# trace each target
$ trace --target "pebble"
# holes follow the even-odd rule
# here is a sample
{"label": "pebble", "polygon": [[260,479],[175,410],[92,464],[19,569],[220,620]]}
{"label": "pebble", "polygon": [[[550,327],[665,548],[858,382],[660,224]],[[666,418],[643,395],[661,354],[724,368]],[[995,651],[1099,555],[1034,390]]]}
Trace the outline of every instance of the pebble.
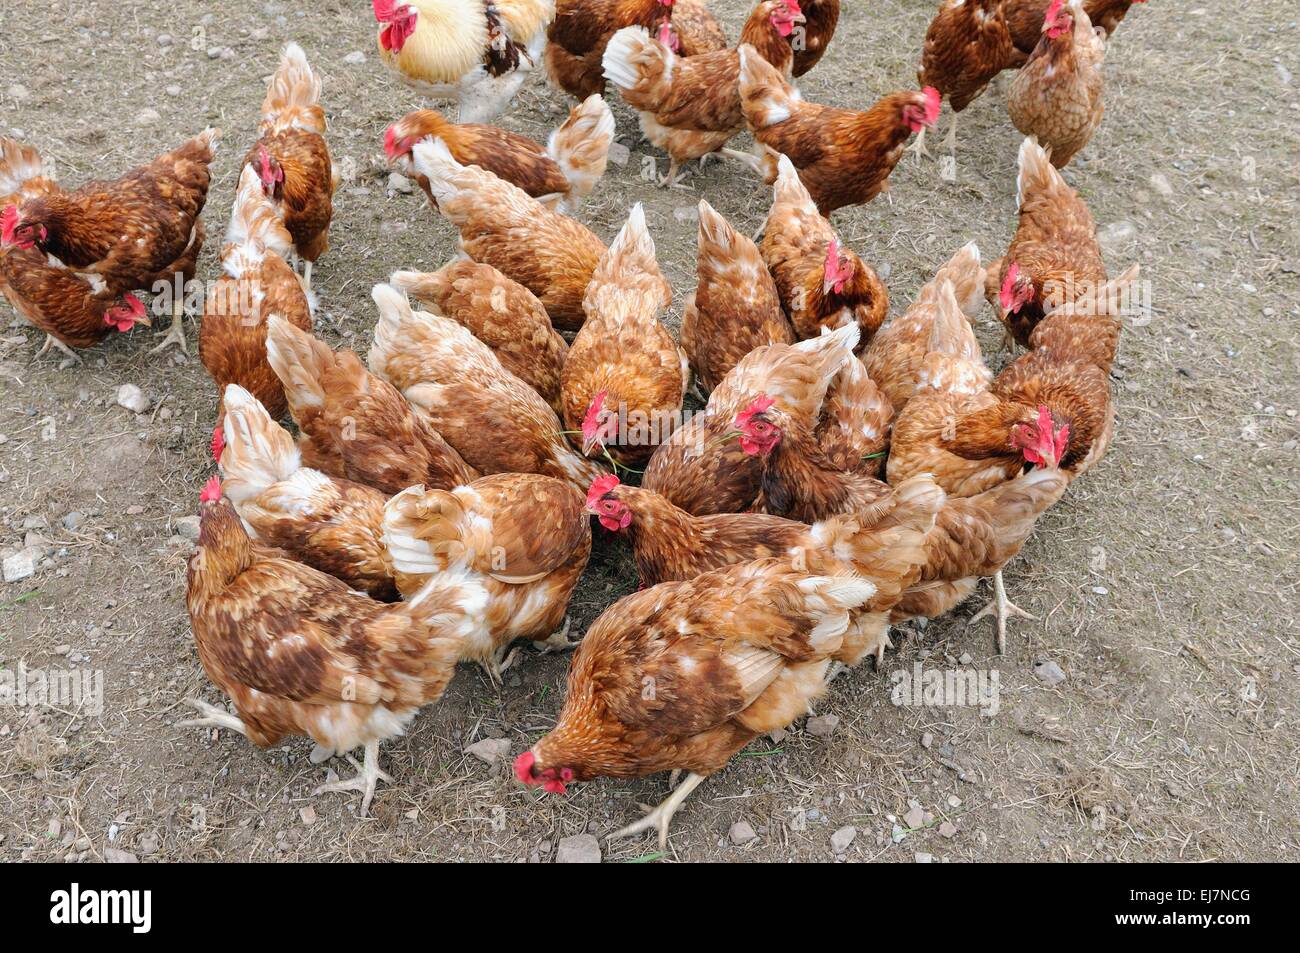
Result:
{"label": "pebble", "polygon": [[851,845],[856,837],[857,833],[856,827],[851,825],[847,825],[835,831],[831,836],[830,841],[833,852],[838,855],[843,854]]}
{"label": "pebble", "polygon": [[7,88],[6,93],[9,98],[20,102],[30,98],[30,91],[22,84],[14,83]]}
{"label": "pebble", "polygon": [[959,808],[963,803],[961,799],[955,795],[950,795],[947,799],[947,803],[950,808]]}
{"label": "pebble", "polygon": [[916,852],[914,855],[915,862],[919,864],[928,864],[933,862],[933,857],[930,853],[922,852]]}
{"label": "pebble", "polygon": [[958,660],[962,665],[970,665],[973,661],[973,657],[968,653],[963,653]]}
{"label": "pebble", "polygon": [[71,646],[68,644],[62,644],[54,647],[53,652],[55,655],[64,656],[68,655],[71,650]]}
{"label": "pebble", "polygon": [[195,515],[176,518],[173,522],[173,534],[187,540],[198,542],[200,531],[200,517]]}
{"label": "pebble", "polygon": [[620,143],[612,143],[608,151],[608,160],[618,166],[622,167],[626,166],[630,158],[630,149],[626,146]]}
{"label": "pebble", "polygon": [[313,825],[317,819],[317,815],[313,807],[309,805],[300,809],[299,812],[300,818],[303,824],[309,826]]}
{"label": "pebble", "polygon": [[156,43],[160,46],[166,47],[172,45],[175,39],[168,33],[160,33],[156,38]]}
{"label": "pebble", "polygon": [[599,842],[596,837],[590,834],[580,834],[560,839],[556,851],[555,863],[600,863],[602,858]]}
{"label": "pebble", "polygon": [[82,513],[78,511],[71,511],[63,516],[61,522],[64,528],[69,531],[75,531],[80,528],[84,521],[84,517]]}
{"label": "pebble", "polygon": [[810,734],[817,737],[830,737],[838,726],[839,718],[833,714],[828,714],[808,719],[806,723],[805,730]]}
{"label": "pebble", "polygon": [[347,54],[343,59],[343,63],[350,65],[361,65],[365,63],[366,59],[364,52],[358,50]]}
{"label": "pebble", "polygon": [[1047,685],[1056,685],[1066,680],[1066,675],[1053,660],[1042,660],[1034,665],[1034,674]]}
{"label": "pebble", "polygon": [[151,402],[137,385],[131,384],[124,384],[119,387],[116,396],[116,404],[137,414],[146,413],[150,408]]}
{"label": "pebble", "polygon": [[411,194],[414,190],[411,180],[404,175],[398,172],[393,172],[388,177],[386,189],[390,192],[396,192],[404,194]]}
{"label": "pebble", "polygon": [[1166,176],[1160,173],[1155,173],[1150,178],[1150,183],[1153,189],[1159,194],[1166,197],[1171,196],[1174,192],[1173,187]]}
{"label": "pebble", "polygon": [[468,754],[489,765],[496,764],[508,755],[512,743],[506,738],[485,738],[465,748],[463,753]]}
{"label": "pebble", "polygon": [[165,91],[168,96],[175,97],[180,97],[182,90],[180,86],[175,84],[173,84],[166,86]]}
{"label": "pebble", "polygon": [[147,833],[139,838],[137,846],[141,855],[146,856],[151,856],[159,851],[160,843],[158,835],[154,833]]}
{"label": "pebble", "polygon": [[938,831],[939,835],[947,839],[953,838],[957,833],[957,829],[955,825],[950,822],[945,821],[940,824]]}
{"label": "pebble", "polygon": [[23,550],[4,559],[0,569],[4,582],[15,582],[29,577],[35,574],[37,558],[31,551]]}
{"label": "pebble", "polygon": [[138,857],[133,853],[113,847],[107,847],[104,851],[104,859],[106,863],[129,864],[139,863]]}
{"label": "pebble", "polygon": [[733,846],[741,847],[758,840],[758,836],[750,823],[744,820],[740,820],[731,825],[728,836]]}
{"label": "pebble", "polygon": [[921,743],[922,747],[927,749],[931,748],[934,742],[934,735],[929,732],[922,733],[920,744]]}
{"label": "pebble", "polygon": [[925,822],[925,813],[923,808],[919,805],[913,805],[903,817],[903,822],[908,828],[917,829],[921,828]]}
{"label": "pebble", "polygon": [[152,108],[145,108],[136,114],[135,119],[136,124],[143,126],[156,124],[162,119],[158,111]]}

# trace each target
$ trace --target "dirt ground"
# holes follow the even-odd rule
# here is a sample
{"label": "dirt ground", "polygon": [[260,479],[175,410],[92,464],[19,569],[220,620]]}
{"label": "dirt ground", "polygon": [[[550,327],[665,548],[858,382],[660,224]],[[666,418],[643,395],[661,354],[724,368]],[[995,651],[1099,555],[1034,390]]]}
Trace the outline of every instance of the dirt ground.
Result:
{"label": "dirt ground", "polygon": [[[1097,216],[1112,274],[1136,260],[1151,283],[1152,321],[1126,329],[1115,377],[1120,423],[1108,460],[1072,488],[1006,573],[1010,596],[1039,619],[1014,621],[1006,657],[994,656],[989,622],[967,623],[981,599],[902,637],[879,673],[868,664],[838,680],[816,714],[838,718],[757,742],[694,794],[676,820],[666,857],[650,836],[604,845],[605,860],[1298,860],[1300,634],[1296,633],[1298,369],[1297,131],[1300,127],[1300,35],[1294,5],[1277,0],[1196,5],[1159,0],[1134,9],[1106,59],[1107,117],[1096,139],[1066,172]],[[0,706],[0,858],[101,860],[121,850],[143,859],[448,860],[551,861],[562,837],[613,831],[665,796],[665,777],[590,783],[559,798],[520,788],[505,761],[490,766],[462,751],[483,738],[508,738],[513,756],[551,727],[563,697],[567,658],[527,654],[497,693],[477,669],[462,668],[447,695],[380,753],[396,784],[381,785],[369,819],[357,819],[359,797],[310,794],[327,769],[309,764],[306,739],[262,752],[233,734],[177,728],[186,695],[221,701],[198,663],[183,602],[184,526],[206,476],[216,393],[198,360],[148,355],[148,331],[115,337],[74,368],[35,354],[42,336],[0,313],[0,556],[32,545],[46,553],[32,577],[0,586],[0,661],[7,670],[103,672],[103,710]],[[366,350],[375,318],[368,290],[396,268],[436,268],[453,254],[454,233],[413,194],[387,194],[381,144],[385,124],[422,102],[377,63],[367,2],[82,0],[52,18],[48,0],[7,0],[0,16],[0,131],[38,145],[67,183],[116,175],[215,123],[226,131],[206,218],[213,236],[225,229],[238,160],[251,140],[265,83],[284,41],[299,40],[323,76],[332,150],[351,175],[338,197],[330,254],[317,266],[318,333],[333,344]],[[989,259],[1001,253],[1013,230],[1016,135],[998,82],[965,115],[953,182],[931,161],[899,167],[888,198],[836,214],[844,238],[885,276],[898,312],[952,250],[974,238]],[[615,107],[629,163],[612,169],[580,217],[607,240],[641,200],[679,307],[694,282],[696,200],[703,195],[738,226],[753,232],[769,204],[768,191],[735,166],[712,165],[689,180],[694,192],[659,191],[639,179],[643,146],[630,111]],[[801,82],[806,98],[849,106],[910,86],[933,1],[851,0],[826,60]],[[891,676],[917,666],[998,676],[1000,709],[892,705]],[[578,633],[636,582],[628,552],[603,532],[571,610]],[[567,108],[538,72],[503,123],[542,139]],[[994,369],[1007,359],[991,312],[978,330]],[[713,0],[731,36],[738,36],[748,0]],[[144,390],[152,408],[135,416],[114,399],[127,382]],[[849,825],[857,835],[837,856],[831,834]],[[741,820],[758,836],[738,847],[729,834]],[[215,240],[204,253],[200,276],[215,275]]]}

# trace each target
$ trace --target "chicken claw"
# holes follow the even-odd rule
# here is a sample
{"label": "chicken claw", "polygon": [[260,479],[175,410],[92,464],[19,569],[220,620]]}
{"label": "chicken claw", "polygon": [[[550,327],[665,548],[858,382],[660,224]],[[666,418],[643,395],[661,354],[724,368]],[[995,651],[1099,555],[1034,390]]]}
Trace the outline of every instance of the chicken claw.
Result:
{"label": "chicken claw", "polygon": [[56,338],[52,335],[47,334],[46,340],[41,348],[36,355],[37,358],[41,357],[53,348],[63,353],[73,360],[77,364],[84,364],[83,359],[72,349]]}
{"label": "chicken claw", "polygon": [[372,741],[365,745],[364,765],[360,765],[349,755],[345,755],[346,759],[359,772],[355,778],[326,783],[313,790],[313,795],[342,791],[363,791],[363,799],[359,816],[364,817],[368,815],[368,810],[375,793],[377,782],[381,780],[387,783],[393,783],[392,777],[378,767],[378,741]]}
{"label": "chicken claw", "polygon": [[993,575],[994,598],[978,613],[968,621],[968,626],[988,615],[995,616],[996,632],[996,646],[998,654],[1005,654],[1006,642],[1006,618],[1017,616],[1036,621],[1036,617],[1010,602],[1006,595],[1001,570]]}
{"label": "chicken claw", "polygon": [[571,651],[581,644],[581,638],[570,640],[568,636],[571,626],[571,619],[566,617],[561,629],[553,633],[547,639],[535,641],[533,644],[540,654],[548,654]]}
{"label": "chicken claw", "polygon": [[922,127],[919,131],[916,138],[913,143],[903,151],[912,154],[916,163],[919,164],[923,158],[932,158],[924,143],[925,138],[926,128]]}
{"label": "chicken claw", "polygon": [[661,851],[667,848],[668,828],[672,818],[686,798],[707,776],[691,772],[681,784],[658,806],[649,812],[642,819],[607,836],[607,840],[612,840],[633,835],[654,827],[659,830],[659,844]]}
{"label": "chicken claw", "polygon": [[183,353],[188,356],[188,347],[183,325],[185,314],[183,302],[174,305],[172,322],[163,341],[149,351],[150,355],[158,353],[173,344],[178,345]]}
{"label": "chicken claw", "polygon": [[669,171],[666,176],[660,178],[658,182],[659,186],[665,188],[677,189],[685,191],[694,191],[693,187],[683,183],[683,178],[687,175],[687,170],[682,169],[680,163],[675,160],[671,160]]}
{"label": "chicken claw", "polygon": [[202,713],[204,717],[177,722],[175,727],[201,727],[222,728],[230,730],[246,736],[246,730],[241,720],[236,716],[219,707],[197,699],[187,698],[184,702]]}

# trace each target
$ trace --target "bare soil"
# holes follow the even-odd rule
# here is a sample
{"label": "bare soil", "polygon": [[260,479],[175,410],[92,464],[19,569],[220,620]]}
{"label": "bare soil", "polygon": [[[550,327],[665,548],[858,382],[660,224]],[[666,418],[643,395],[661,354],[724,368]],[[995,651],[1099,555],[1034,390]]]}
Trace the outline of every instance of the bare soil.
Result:
{"label": "bare soil", "polygon": [[[989,622],[966,624],[981,599],[900,638],[880,673],[866,666],[837,680],[817,713],[839,718],[829,737],[796,726],[779,742],[763,738],[696,792],[676,819],[666,859],[832,860],[831,833],[849,824],[858,831],[842,860],[1251,860],[1296,858],[1300,640],[1296,631],[1298,350],[1297,131],[1300,127],[1300,32],[1292,3],[1258,0],[1215,5],[1156,2],[1133,8],[1107,55],[1107,118],[1095,140],[1067,171],[1098,217],[1112,274],[1136,259],[1152,284],[1153,321],[1126,330],[1115,378],[1120,425],[1108,460],[1072,488],[1005,575],[1012,598],[1039,618],[1014,621],[1007,656],[994,656]],[[198,360],[148,356],[148,332],[115,337],[74,368],[35,354],[42,337],[14,319],[0,339],[0,556],[44,538],[47,554],[33,577],[0,586],[0,661],[6,669],[103,671],[104,711],[0,706],[0,858],[101,860],[117,849],[148,859],[551,860],[562,837],[611,831],[666,795],[665,777],[591,783],[563,797],[540,797],[462,750],[483,737],[505,737],[517,753],[552,725],[563,696],[567,658],[527,654],[500,692],[467,666],[444,698],[380,755],[397,783],[381,787],[368,820],[350,795],[309,796],[327,769],[308,764],[306,739],[262,752],[237,736],[174,727],[191,695],[217,700],[194,651],[182,594],[189,543],[175,532],[212,468],[207,449],[217,395]],[[116,175],[215,123],[227,133],[206,216],[212,236],[225,229],[239,159],[253,136],[264,85],[286,40],[299,40],[324,78],[331,147],[352,176],[339,194],[330,254],[317,266],[318,333],[335,345],[366,349],[375,318],[368,289],[397,268],[436,268],[453,254],[454,232],[415,195],[387,194],[381,144],[385,124],[422,102],[376,62],[369,4],[175,0],[84,0],[51,17],[48,0],[7,0],[0,32],[0,131],[38,145],[66,183]],[[990,259],[1003,251],[1014,227],[1016,133],[1005,113],[1002,78],[964,116],[953,182],[932,162],[900,165],[887,198],[836,214],[845,239],[886,276],[897,312],[955,248],[974,238]],[[756,230],[770,198],[743,168],[713,164],[689,179],[693,192],[657,190],[640,177],[645,147],[630,111],[615,105],[629,163],[612,169],[580,217],[607,240],[641,200],[679,307],[694,282],[696,200],[704,196],[741,228]],[[801,84],[807,98],[849,106],[915,83],[915,65],[933,2],[851,2],[826,59]],[[1000,711],[987,718],[975,707],[897,707],[889,701],[892,673],[968,667],[999,676]],[[571,609],[577,633],[637,582],[627,549],[603,534]],[[537,74],[503,123],[540,139],[562,118],[566,104]],[[606,845],[607,861],[657,857],[649,837]],[[114,402],[121,384],[141,386],[153,406],[136,416]],[[732,37],[738,36],[748,0],[713,0]],[[991,312],[979,332],[994,366],[1007,359]],[[758,839],[735,847],[727,832],[743,819]],[[201,275],[215,275],[215,239],[204,252]],[[1041,662],[1058,665],[1066,679],[1049,686]]]}

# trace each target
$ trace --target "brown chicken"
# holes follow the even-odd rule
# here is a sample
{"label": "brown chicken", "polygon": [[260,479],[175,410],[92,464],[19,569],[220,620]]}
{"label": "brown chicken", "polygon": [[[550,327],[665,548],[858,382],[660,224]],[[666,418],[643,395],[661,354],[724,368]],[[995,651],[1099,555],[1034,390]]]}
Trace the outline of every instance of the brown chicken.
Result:
{"label": "brown chicken", "polygon": [[462,648],[461,658],[481,665],[496,685],[516,656],[506,653],[516,639],[528,639],[542,652],[568,650],[578,643],[568,641],[569,622],[564,618],[570,597],[587,564],[591,548],[591,530],[582,495],[569,484],[541,475],[513,473],[489,476],[447,492],[414,486],[393,497],[386,510],[383,538],[404,597],[416,598],[432,578],[454,578],[474,587],[484,595],[475,610],[474,626]]}
{"label": "brown chicken", "polygon": [[557,0],[554,18],[548,30],[545,57],[548,75],[553,84],[580,101],[605,90],[602,60],[608,42],[615,32],[628,26],[638,26],[658,32],[671,20],[681,55],[691,56],[727,48],[727,39],[702,0]]}
{"label": "brown chicken", "polygon": [[[1009,65],[1019,68],[1033,51],[1040,41],[1045,15],[1053,0],[1002,0],[1003,11],[1017,52]],[[1083,7],[1094,27],[1101,27],[1109,38],[1125,17],[1133,3],[1146,0],[1084,0]]]}
{"label": "brown chicken", "polygon": [[[950,132],[943,145],[954,152],[957,145],[957,116],[983,92],[992,78],[1004,69],[1015,53],[1011,36],[1003,10],[1003,0],[943,0],[926,33],[921,63],[917,76],[921,86],[934,88],[947,99],[953,111]],[[910,150],[922,155],[927,154],[924,144],[925,132],[923,127]]]}
{"label": "brown chicken", "polygon": [[218,388],[218,401],[230,383],[248,390],[277,421],[288,409],[284,388],[267,359],[267,318],[273,315],[310,334],[314,322],[308,295],[285,259],[292,251],[292,240],[255,170],[244,166],[221,256],[222,275],[208,286],[199,338],[199,357]]}
{"label": "brown chicken", "polygon": [[893,417],[893,408],[889,399],[870,377],[863,362],[855,357],[846,362],[830,386],[814,435],[817,445],[831,467],[874,477],[879,476],[883,470],[889,441],[890,424]]}
{"label": "brown chicken", "polygon": [[1104,79],[1102,69],[1106,43],[1094,30],[1079,0],[1073,0],[1065,7],[1060,0],[1054,0],[1044,21],[1042,38],[1024,66],[1018,71],[1007,92],[1007,110],[1017,129],[1027,136],[1035,137],[1049,151],[1052,164],[1061,169],[1089,142],[1102,121]]}
{"label": "brown chicken", "polygon": [[877,505],[847,517],[837,517],[812,525],[759,513],[691,516],[654,491],[619,484],[614,475],[597,480],[588,492],[587,507],[605,529],[629,536],[643,586],[685,580],[726,566],[774,556],[799,560],[809,573],[840,575],[855,572],[871,577],[880,587],[874,597],[859,610],[853,610],[851,625],[836,660],[851,667],[870,653],[880,662],[888,642],[888,615],[901,596],[919,577],[925,543],[945,496],[928,476],[918,477],[897,488]]}
{"label": "brown chicken", "polygon": [[734,229],[706,200],[699,201],[697,287],[685,302],[679,335],[680,344],[693,369],[698,386],[706,394],[712,391],[740,360],[756,348],[770,344],[794,344],[794,331],[783,313],[777,288],[754,242]]}
{"label": "brown chicken", "polygon": [[199,657],[207,676],[233,701],[236,713],[195,699],[188,700],[204,717],[177,725],[232,729],[264,749],[291,735],[307,735],[317,743],[310,759],[314,764],[362,745],[366,758],[356,778],[322,785],[315,792],[354,790],[363,792],[361,815],[367,813],[379,779],[391,780],[378,768],[378,743],[401,734],[421,707],[437,701],[449,683],[482,594],[452,576],[431,579],[419,598],[390,607],[351,590],[348,584],[251,542],[231,502],[222,499],[219,480],[213,477],[202,493],[199,544],[188,565],[187,604]]}
{"label": "brown chicken", "polygon": [[332,200],[339,181],[324,136],[326,128],[324,111],[319,104],[321,83],[299,45],[291,42],[284,49],[279,67],[269,83],[259,127],[259,138],[245,158],[245,166],[255,170],[265,193],[272,199],[293,241],[294,255],[303,261],[304,284],[310,291],[312,266],[329,248],[328,233],[332,215]]}
{"label": "brown chicken", "polygon": [[438,112],[425,109],[408,114],[389,127],[385,136],[385,151],[389,160],[411,175],[436,207],[427,178],[414,170],[410,156],[415,143],[429,137],[442,140],[456,161],[464,165],[476,165],[511,183],[558,212],[571,213],[579,208],[605,173],[609,150],[616,134],[613,114],[601,96],[593,95],[572,110],[564,123],[552,132],[545,147],[532,140],[496,126],[452,123]]}
{"label": "brown chicken", "polygon": [[800,42],[796,43],[793,76],[798,78],[810,71],[822,58],[833,36],[840,17],[841,0],[802,0],[801,7],[806,21],[801,30]]}
{"label": "brown chicken", "polygon": [[450,318],[468,329],[481,341],[489,346],[505,368],[535,389],[557,413],[563,413],[560,395],[560,380],[569,346],[552,326],[544,308],[533,294],[492,267],[469,260],[456,260],[434,273],[394,272],[389,283],[399,290],[434,308],[434,313]]}
{"label": "brown chicken", "polygon": [[977,367],[983,369],[986,387],[991,378],[983,364],[982,355],[969,322],[974,320],[982,306],[987,274],[982,266],[979,248],[972,242],[960,249],[919,292],[917,298],[903,315],[893,318],[879,330],[862,355],[869,377],[883,392],[890,402],[895,418],[904,408],[917,389],[921,365],[930,349],[930,339],[940,308],[939,290],[946,281],[952,286],[956,303],[968,320],[962,342],[966,349],[965,356],[973,358]]}
{"label": "brown chicken", "polygon": [[382,601],[395,601],[399,592],[382,541],[386,494],[367,486],[331,476],[302,465],[300,453],[289,433],[277,424],[253,394],[233,383],[224,389],[223,420],[214,449],[222,473],[224,495],[233,503],[253,541],[280,550],[296,560],[339,579],[354,589]]}
{"label": "brown chicken", "polygon": [[412,310],[404,294],[387,285],[376,285],[371,293],[381,313],[368,361],[370,369],[396,386],[424,419],[470,465],[484,475],[495,473],[538,473],[565,480],[581,492],[606,470],[573,449],[565,438],[559,418],[539,394],[503,367],[490,348],[452,319]]}
{"label": "brown chicken", "polygon": [[1014,341],[1026,347],[1033,330],[1048,310],[1096,290],[1107,278],[1093,218],[1085,202],[1053,167],[1046,152],[1030,137],[1020,147],[1018,180],[1019,225],[1005,256],[989,264],[987,276],[986,296]]}
{"label": "brown chicken", "polygon": [[585,299],[586,320],[572,344],[562,372],[561,389],[567,431],[579,435],[584,456],[608,456],[622,466],[643,464],[680,424],[683,399],[689,380],[688,361],[658,317],[671,302],[672,292],[656,261],[654,243],[647,230],[642,205],[638,203],[593,275]]}
{"label": "brown chicken", "polygon": [[678,507],[696,516],[749,511],[760,493],[763,474],[762,461],[747,452],[735,439],[735,417],[760,396],[767,395],[780,408],[813,429],[822,413],[828,390],[845,364],[852,358],[858,335],[857,325],[848,325],[833,333],[793,345],[776,344],[760,347],[744,357],[714,389],[704,410],[696,414],[655,451],[644,474],[643,487],[659,492]]}
{"label": "brown chicken", "polygon": [[210,128],[173,151],[110,182],[92,181],[71,192],[54,189],[24,200],[16,208],[4,233],[3,246],[30,245],[83,275],[96,292],[117,295],[140,289],[161,290],[170,297],[173,313],[172,329],[154,352],[174,343],[187,350],[182,324],[185,304],[184,286],[193,278],[196,260],[203,244],[203,228],[199,217],[206,201],[212,163],[221,132]]}
{"label": "brown chicken", "polygon": [[333,352],[325,343],[273,316],[268,320],[267,359],[284,386],[289,407],[301,433],[299,448],[303,465],[340,478],[370,486],[388,495],[417,484],[445,490],[475,480],[479,474],[431,427],[418,416],[395,386],[369,371],[353,351]]}
{"label": "brown chicken", "polygon": [[546,208],[517,187],[476,166],[460,165],[440,140],[418,142],[413,148],[413,168],[427,179],[440,212],[461,230],[461,249],[474,260],[491,265],[532,292],[541,301],[554,325],[561,330],[578,330],[584,319],[583,301],[589,281],[606,250],[603,243],[581,223]]}
{"label": "brown chicken", "polygon": [[911,134],[936,123],[941,105],[939,92],[931,87],[915,92],[897,92],[885,97],[865,112],[830,107],[803,101],[796,89],[750,47],[741,46],[740,90],[745,118],[758,143],[766,149],[763,167],[769,184],[778,176],[777,157],[782,154],[790,159],[822,215],[829,216],[839,208],[869,202],[887,187],[887,179],[897,164]]}
{"label": "brown chicken", "polygon": [[662,849],[672,816],[692,790],[758,736],[789,725],[824,691],[828,669],[842,649],[852,613],[869,602],[879,589],[873,578],[813,575],[793,567],[789,558],[754,561],[700,575],[689,581],[665,583],[626,597],[613,605],[592,625],[572,661],[564,707],[554,728],[514,762],[518,779],[553,793],[564,793],[567,784],[601,777],[638,777],[663,771],[690,771],[666,801],[644,818],[610,836],[622,837],[657,828]]}
{"label": "brown chicken", "polygon": [[[634,26],[618,30],[609,41],[602,60],[606,78],[621,90],[625,101],[638,112],[642,131],[650,142],[668,152],[672,165],[660,185],[681,188],[682,164],[720,151],[748,162],[750,155],[722,149],[729,140],[746,128],[738,87],[740,56],[734,48],[685,58],[673,53],[674,37],[654,38],[644,27]],[[784,76],[790,78],[794,55],[791,45],[797,27],[805,22],[797,0],[760,0],[742,31],[741,43],[749,44]]]}
{"label": "brown chicken", "polygon": [[782,155],[774,188],[774,196],[761,246],[763,258],[776,283],[784,307],[798,338],[805,339],[854,321],[861,330],[858,349],[864,348],[888,315],[888,291],[878,275],[853,252],[843,247],[829,221],[821,215],[790,160]]}

